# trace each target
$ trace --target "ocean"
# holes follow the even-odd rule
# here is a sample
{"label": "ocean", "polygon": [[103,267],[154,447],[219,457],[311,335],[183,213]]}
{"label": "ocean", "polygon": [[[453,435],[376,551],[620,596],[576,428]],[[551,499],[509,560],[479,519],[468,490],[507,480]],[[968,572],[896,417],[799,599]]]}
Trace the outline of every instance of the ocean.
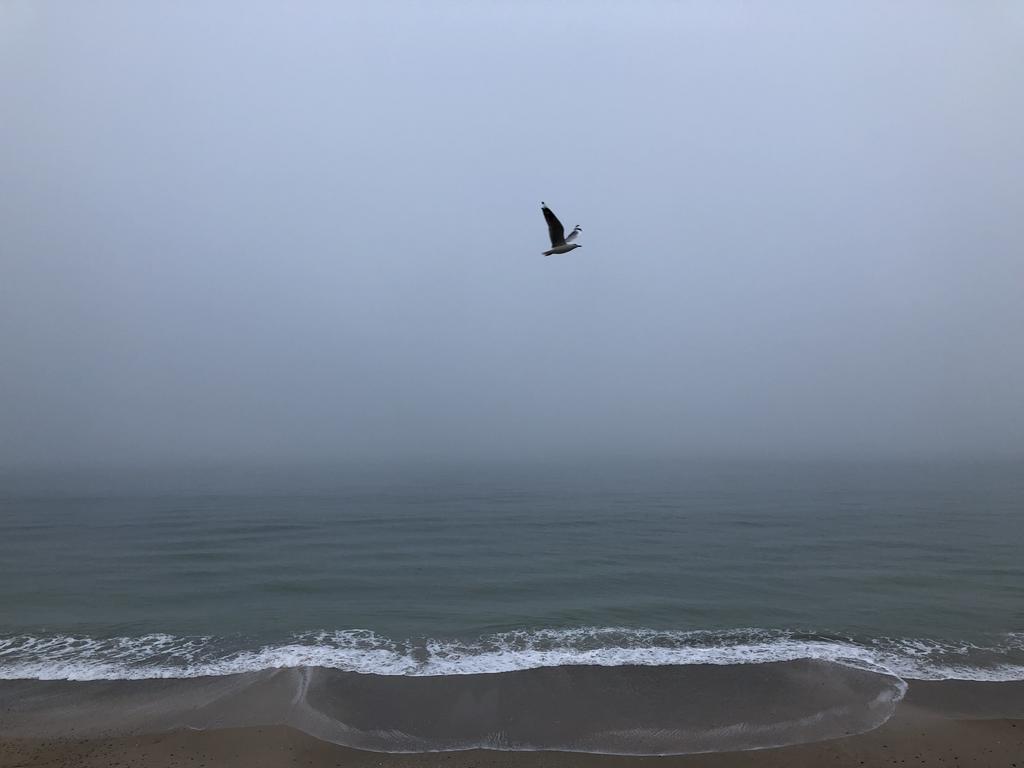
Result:
{"label": "ocean", "polygon": [[[372,701],[393,696],[430,706],[486,688],[524,713],[544,701],[604,691],[610,707],[635,720],[642,700],[689,702],[690,711],[729,710],[726,693],[740,680],[750,702],[786,690],[796,709],[781,719],[823,729],[832,711],[839,732],[868,728],[884,719],[910,680],[1024,681],[1024,463],[702,461],[632,460],[557,462],[416,462],[295,468],[5,474],[0,485],[0,680],[76,682],[245,678],[270,687],[290,675],[305,697],[326,686],[312,731],[346,744],[390,751],[478,746],[656,753],[736,746],[735,713],[715,723],[651,742],[652,729],[631,720],[570,742],[495,730],[486,722],[415,734],[415,725],[352,728],[354,704],[338,705],[340,691],[373,689]],[[754,746],[784,742],[782,721],[753,728],[751,709],[743,721]],[[808,694],[824,687],[848,705],[841,710]]]}

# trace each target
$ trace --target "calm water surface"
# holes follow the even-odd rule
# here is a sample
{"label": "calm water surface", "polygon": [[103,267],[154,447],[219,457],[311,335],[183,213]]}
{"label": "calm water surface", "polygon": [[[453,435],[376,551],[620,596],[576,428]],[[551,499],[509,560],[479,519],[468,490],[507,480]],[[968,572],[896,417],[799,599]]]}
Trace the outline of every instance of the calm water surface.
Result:
{"label": "calm water surface", "polygon": [[[219,644],[222,653],[298,642],[312,645],[307,633],[368,630],[378,643],[428,655],[431,641],[468,643],[511,633],[599,628],[724,633],[751,629],[782,632],[786,638],[843,638],[867,647],[884,639],[942,641],[947,647],[979,645],[974,662],[990,665],[1017,661],[1024,621],[1024,464],[973,464],[583,462],[553,466],[464,464],[233,473],[140,473],[134,476],[7,476],[0,506],[0,631],[6,639],[8,664],[56,653],[52,638],[125,639],[162,634]],[[623,633],[588,642],[625,643]],[[650,643],[675,643],[658,634]]]}

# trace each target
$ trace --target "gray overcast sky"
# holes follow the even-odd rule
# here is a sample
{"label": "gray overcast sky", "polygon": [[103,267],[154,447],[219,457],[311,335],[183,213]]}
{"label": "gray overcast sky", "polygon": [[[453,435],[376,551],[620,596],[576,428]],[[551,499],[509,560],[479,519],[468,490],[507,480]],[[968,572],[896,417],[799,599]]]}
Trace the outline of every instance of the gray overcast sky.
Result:
{"label": "gray overcast sky", "polygon": [[[723,456],[1022,455],[1024,444],[1024,3],[1008,2],[491,2],[76,2],[0,0],[0,464],[412,456],[544,456],[585,452]],[[540,200],[548,201],[568,226],[583,224],[583,249],[549,260]]]}

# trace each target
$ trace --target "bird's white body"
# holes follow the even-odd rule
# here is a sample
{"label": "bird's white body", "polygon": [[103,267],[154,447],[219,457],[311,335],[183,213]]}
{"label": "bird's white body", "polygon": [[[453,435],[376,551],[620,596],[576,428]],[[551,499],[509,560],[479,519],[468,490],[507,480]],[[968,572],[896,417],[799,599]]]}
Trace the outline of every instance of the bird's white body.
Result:
{"label": "bird's white body", "polygon": [[555,247],[543,252],[544,256],[563,254],[568,252],[576,248],[582,247],[581,244],[573,243],[565,243],[565,244]]}

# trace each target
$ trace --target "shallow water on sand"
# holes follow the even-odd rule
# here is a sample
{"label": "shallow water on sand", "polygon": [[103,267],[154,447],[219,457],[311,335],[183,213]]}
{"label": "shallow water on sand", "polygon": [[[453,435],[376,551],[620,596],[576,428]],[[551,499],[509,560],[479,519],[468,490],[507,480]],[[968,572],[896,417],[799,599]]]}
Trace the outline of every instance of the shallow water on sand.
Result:
{"label": "shallow water on sand", "polygon": [[11,736],[91,738],[182,729],[286,724],[329,742],[379,752],[416,752],[481,748],[509,750],[549,749],[617,754],[673,754],[758,748],[826,739],[870,730],[888,719],[907,687],[896,678],[827,663],[802,661],[764,665],[631,667],[571,666],[494,674],[417,677],[369,675],[307,667],[204,678],[76,683],[32,681],[0,682],[0,727]]}

